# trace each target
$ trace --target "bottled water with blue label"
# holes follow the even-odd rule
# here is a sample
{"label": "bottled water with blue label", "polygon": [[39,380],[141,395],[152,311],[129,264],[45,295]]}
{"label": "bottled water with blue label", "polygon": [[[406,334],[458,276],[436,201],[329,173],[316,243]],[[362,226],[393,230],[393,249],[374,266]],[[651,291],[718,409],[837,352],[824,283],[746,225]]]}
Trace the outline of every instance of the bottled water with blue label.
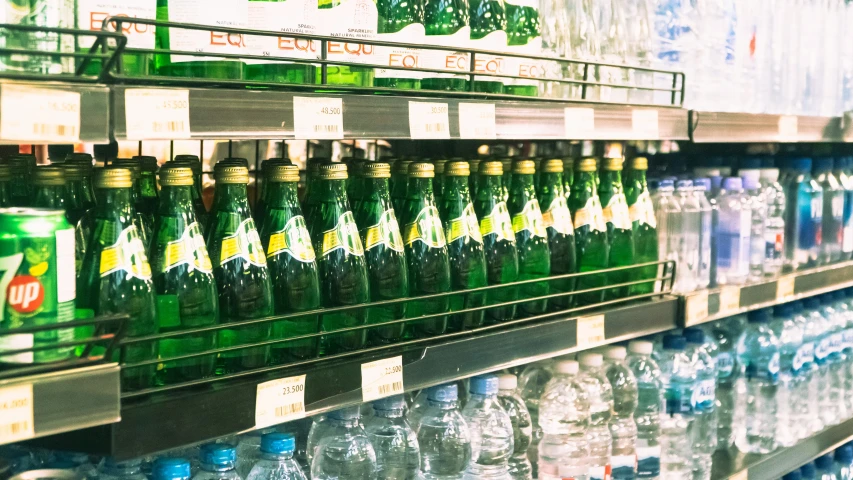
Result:
{"label": "bottled water with blue label", "polygon": [[614,346],[605,349],[605,375],[610,383],[613,395],[613,414],[610,420],[609,427],[612,438],[611,469],[611,479],[616,480],[633,480],[636,475],[638,428],[634,417],[636,412],[638,401],[638,389],[637,380],[633,372],[626,364],[627,351],[625,347],[619,346]]}
{"label": "bottled water with blue label", "polygon": [[738,361],[743,365],[746,384],[744,431],[736,440],[738,449],[746,453],[769,453],[777,448],[776,434],[777,410],[776,399],[780,366],[779,341],[769,325],[770,313],[768,309],[762,309],[749,313],[749,323],[738,344]]}
{"label": "bottled water with blue label", "polygon": [[152,480],[189,480],[191,476],[190,471],[190,465],[188,460],[183,458],[177,458],[163,457],[157,459],[154,463],[151,476]]}
{"label": "bottled water with blue label", "polygon": [[586,433],[589,441],[589,480],[605,480],[610,469],[610,462],[613,439],[610,432],[609,425],[613,408],[613,392],[609,381],[603,372],[603,358],[601,354],[595,353],[584,353],[579,356],[580,370],[579,381],[586,392],[589,400],[590,410],[590,423]]}
{"label": "bottled water with blue label", "polygon": [[420,454],[416,435],[404,417],[405,401],[402,395],[396,395],[373,402],[374,415],[365,422],[365,431],[372,445],[376,455],[377,473],[376,479],[381,480],[415,479],[419,471]]}
{"label": "bottled water with blue label", "polygon": [[148,480],[142,470],[142,459],[136,459],[130,460],[123,462],[118,462],[112,457],[107,457],[100,468],[98,478],[105,480]]}
{"label": "bottled water with blue label", "polygon": [[[307,477],[295,459],[294,454],[296,447],[296,440],[293,435],[282,433],[269,433],[262,436],[260,451],[261,457],[251,470],[246,480],[307,480]],[[328,477],[314,477],[318,478],[330,478]],[[351,478],[361,478],[359,477],[347,477]]]}
{"label": "bottled water with blue label", "polygon": [[537,478],[538,472],[537,461],[539,454],[539,442],[542,437],[542,430],[539,425],[538,417],[539,411],[539,402],[544,393],[546,386],[552,377],[551,360],[535,362],[526,366],[519,376],[518,382],[520,395],[524,400],[531,417],[533,427],[531,441],[528,451],[528,458],[531,463],[533,478]]}
{"label": "bottled water with blue label", "polygon": [[661,465],[661,417],[665,406],[663,394],[664,390],[659,366],[652,356],[653,346],[651,342],[638,340],[629,342],[628,349],[630,353],[625,361],[637,380],[638,400],[634,416],[637,427],[637,478],[646,479],[660,479]]}
{"label": "bottled water with blue label", "polygon": [[734,445],[733,418],[736,410],[735,391],[736,383],[739,377],[736,362],[736,345],[742,330],[739,320],[740,316],[735,316],[715,322],[710,328],[710,336],[713,337],[716,348],[715,360],[717,381],[715,393],[717,420],[717,448],[725,450]]}
{"label": "bottled water with blue label", "polygon": [[838,262],[842,259],[842,246],[844,230],[844,212],[845,190],[833,173],[833,157],[822,156],[817,158],[813,161],[814,169],[813,173],[815,180],[823,190],[822,223],[822,242],[819,260],[819,264],[826,264]]}
{"label": "bottled water with blue label", "polygon": [[[764,233],[765,248],[764,271],[765,276],[776,278],[781,272],[783,267],[785,254],[785,220],[786,202],[785,193],[778,181],[779,175],[779,170],[775,168],[761,168],[760,173],[764,199],[767,207],[767,214],[765,218]],[[853,237],[850,242],[853,243]]]}
{"label": "bottled water with blue label", "polygon": [[533,480],[532,467],[527,455],[531,443],[532,431],[531,418],[524,401],[518,393],[518,380],[516,376],[511,374],[504,374],[499,376],[499,392],[498,397],[501,404],[511,420],[513,431],[513,453],[508,462],[510,477],[514,480]]}
{"label": "bottled water with blue label", "polygon": [[[803,342],[798,351],[794,361],[794,366],[800,373],[800,415],[806,435],[810,435],[819,431],[824,427],[820,412],[820,401],[823,378],[815,356],[819,344],[823,336],[823,317],[811,307],[819,307],[819,302],[815,297],[810,299],[793,302],[793,312],[795,321],[803,328]],[[809,302],[810,308],[806,310],[806,302]]]}
{"label": "bottled water with blue label", "polygon": [[686,341],[683,336],[668,334],[663,337],[663,350],[660,355],[661,380],[664,388],[666,413],[662,421],[661,450],[661,478],[668,480],[692,480],[692,444],[689,434],[689,423],[692,419],[692,391],[696,381],[696,374],[689,356],[685,353]]}
{"label": "bottled water with blue label", "polygon": [[836,299],[836,309],[844,314],[845,321],[845,325],[842,336],[843,350],[846,357],[846,364],[844,386],[844,401],[848,416],[853,416],[853,307],[850,303],[851,299],[851,288],[834,292]]}
{"label": "bottled water with blue label", "polygon": [[765,221],[767,214],[767,208],[760,182],[760,171],[756,169],[750,171],[743,170],[739,172],[743,182],[744,191],[751,214],[749,268],[749,282],[761,281],[764,275],[764,264],[766,253],[766,245],[764,237],[765,229]]}
{"label": "bottled water with blue label", "polygon": [[836,449],[834,453],[835,470],[838,480],[849,480],[853,479],[853,446],[848,444]]}
{"label": "bottled water with blue label", "polygon": [[838,480],[838,478],[835,474],[835,466],[832,454],[826,454],[816,458],[814,462],[816,469],[816,478],[820,480]]}
{"label": "bottled water with blue label", "polygon": [[714,360],[705,348],[705,338],[704,331],[696,326],[684,330],[683,334],[687,344],[685,351],[690,358],[696,373],[696,378],[691,397],[692,420],[691,433],[693,456],[693,480],[710,479],[712,461],[711,457],[716,448],[717,420],[715,406],[716,372]]}
{"label": "bottled water with blue label", "polygon": [[740,285],[746,282],[749,272],[752,218],[750,209],[746,198],[743,193],[742,179],[735,177],[729,177],[724,180],[719,198],[719,208],[717,228],[717,261],[716,259],[717,285]]}
{"label": "bottled water with blue label", "polygon": [[797,354],[803,343],[803,328],[794,318],[793,305],[789,303],[774,307],[773,311],[774,315],[770,325],[773,331],[779,339],[780,366],[779,377],[779,387],[777,397],[778,412],[777,417],[778,426],[777,441],[781,447],[792,446],[807,435],[803,421],[798,415],[802,408],[800,404],[802,400],[799,394],[801,390],[800,386],[802,365],[798,365]]}
{"label": "bottled water with blue label", "polygon": [[472,447],[471,434],[467,423],[458,410],[458,386],[454,383],[427,388],[427,398],[428,404],[419,423],[415,427],[421,455],[421,475],[424,480],[460,480],[472,458]]}
{"label": "bottled water with blue label", "polygon": [[462,412],[471,432],[473,457],[465,474],[465,479],[492,479],[509,480],[508,461],[513,452],[513,430],[511,421],[498,399],[499,383],[497,375],[489,374],[470,378],[470,388],[468,401]]}
{"label": "bottled water with blue label", "polygon": [[228,444],[210,443],[201,446],[199,453],[200,467],[200,471],[193,476],[193,480],[240,480],[244,477],[240,477],[235,468],[236,456],[236,450],[234,446]]}
{"label": "bottled water with blue label", "polygon": [[326,418],[328,425],[318,443],[312,462],[311,475],[314,480],[328,480],[342,478],[365,480],[376,478],[376,455],[370,440],[367,436],[360,421],[360,406],[353,406],[340,409],[329,413]]}
{"label": "bottled water with blue label", "polygon": [[817,265],[821,249],[823,205],[823,196],[822,187],[811,177],[812,162],[809,158],[796,158],[791,161],[791,171],[786,178],[785,189],[787,203],[786,216],[786,229],[787,259],[794,270]]}
{"label": "bottled water with blue label", "polygon": [[579,364],[572,360],[560,360],[553,365],[554,376],[548,383],[539,402],[539,424],[542,430],[542,438],[538,448],[539,480],[561,480],[565,478],[573,478],[577,480],[588,480],[589,442],[586,435],[590,422],[590,405],[587,393],[583,386],[578,380]]}

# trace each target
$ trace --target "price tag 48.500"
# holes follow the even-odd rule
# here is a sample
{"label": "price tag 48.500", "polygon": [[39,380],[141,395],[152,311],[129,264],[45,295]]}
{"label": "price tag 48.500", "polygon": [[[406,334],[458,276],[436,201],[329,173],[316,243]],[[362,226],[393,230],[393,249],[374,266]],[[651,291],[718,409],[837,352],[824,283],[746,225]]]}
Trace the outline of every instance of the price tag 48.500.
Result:
{"label": "price tag 48.500", "polygon": [[294,116],[294,133],[297,139],[344,139],[343,118],[343,104],[341,98],[314,97],[298,97],[293,98]]}
{"label": "price tag 48.500", "polygon": [[390,396],[404,393],[402,356],[399,356],[362,364],[361,368],[363,401],[367,402]]}

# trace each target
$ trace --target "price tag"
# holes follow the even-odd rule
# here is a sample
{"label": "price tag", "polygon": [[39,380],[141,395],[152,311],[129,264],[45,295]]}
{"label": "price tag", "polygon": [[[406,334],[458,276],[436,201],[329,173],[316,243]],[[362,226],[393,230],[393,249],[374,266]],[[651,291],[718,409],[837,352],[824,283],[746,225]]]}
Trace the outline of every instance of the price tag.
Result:
{"label": "price tag", "polygon": [[189,89],[154,89],[141,88],[125,90],[125,107],[126,137],[131,140],[140,140],[153,139],[162,140],[185,139],[191,138],[189,98]]}
{"label": "price tag", "polygon": [[791,275],[789,276],[782,276],[777,279],[777,292],[776,297],[778,301],[784,300],[794,296],[795,282],[796,277]]}
{"label": "price tag", "polygon": [[80,93],[46,88],[9,84],[4,84],[0,89],[0,139],[12,141],[35,142],[54,142],[75,143],[80,141],[80,132],[81,98]]}
{"label": "price tag", "polygon": [[448,103],[426,102],[419,102],[409,101],[409,113],[410,135],[411,139],[450,139],[449,123]]}
{"label": "price tag", "polygon": [[796,116],[784,115],[779,117],[778,125],[779,141],[794,141],[798,140],[798,117]]}
{"label": "price tag", "polygon": [[687,325],[693,325],[701,322],[709,316],[708,307],[708,291],[704,290],[696,294],[686,297],[685,304],[685,317]]}
{"label": "price tag", "polygon": [[740,309],[740,287],[736,286],[723,286],[719,295],[719,314],[733,313]]}
{"label": "price tag", "polygon": [[632,129],[635,137],[642,139],[654,140],[659,138],[659,124],[658,111],[650,109],[634,109],[632,112]]}
{"label": "price tag", "polygon": [[565,137],[571,139],[588,139],[594,136],[595,124],[595,112],[593,108],[564,108],[564,121]]}
{"label": "price tag", "polygon": [[458,107],[459,109],[459,120],[460,138],[465,139],[496,139],[496,125],[495,104],[467,103],[460,103]]}
{"label": "price tag", "polygon": [[24,440],[34,437],[33,394],[32,384],[0,388],[0,444],[4,444]]}
{"label": "price tag", "polygon": [[293,101],[294,113],[294,132],[296,138],[305,139],[344,139],[342,98],[312,97],[294,97]]}
{"label": "price tag", "polygon": [[599,345],[605,342],[605,314],[601,314],[591,316],[581,317],[577,319],[577,346],[582,349]]}
{"label": "price tag", "polygon": [[255,420],[257,429],[294,420],[306,417],[304,398],[306,374],[262,383],[257,386]]}
{"label": "price tag", "polygon": [[399,356],[362,364],[361,369],[363,401],[367,402],[390,396],[404,393],[403,380],[403,375],[402,356]]}

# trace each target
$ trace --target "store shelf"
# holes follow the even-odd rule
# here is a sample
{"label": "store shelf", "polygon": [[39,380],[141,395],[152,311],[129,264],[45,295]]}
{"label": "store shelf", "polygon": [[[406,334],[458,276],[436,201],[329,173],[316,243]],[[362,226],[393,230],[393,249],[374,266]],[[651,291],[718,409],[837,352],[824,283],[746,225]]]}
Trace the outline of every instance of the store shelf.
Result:
{"label": "store shelf", "polygon": [[680,321],[684,327],[705,323],[733,315],[843,288],[853,286],[853,262],[844,262],[834,265],[804,270],[782,276],[776,279],[743,286],[729,286],[694,292],[682,296]]}
{"label": "store shelf", "polygon": [[304,393],[305,414],[312,415],[363,401],[361,370],[363,363],[402,355],[403,384],[406,391],[418,390],[429,386],[601,345],[643,336],[675,328],[678,300],[671,296],[664,296],[653,301],[645,301],[600,311],[505,329],[448,339],[424,346],[387,348],[382,351],[304,366],[273,368],[265,375],[203,385],[123,400],[122,421],[113,425],[84,430],[47,439],[42,445],[57,448],[89,448],[92,453],[109,454],[122,458],[137,457],[252,429],[256,427],[257,385],[272,380],[306,374]]}
{"label": "store shelf", "polygon": [[716,452],[713,459],[712,480],[775,480],[819,456],[829,452],[853,439],[853,418],[842,423],[826,429],[792,447],[779,449],[769,454],[761,455],[753,454],[745,455],[735,450]]}
{"label": "store shelf", "polygon": [[841,117],[820,117],[718,112],[704,112],[690,111],[690,139],[696,143],[725,142],[733,143],[742,142],[838,142],[844,140],[844,123]]}

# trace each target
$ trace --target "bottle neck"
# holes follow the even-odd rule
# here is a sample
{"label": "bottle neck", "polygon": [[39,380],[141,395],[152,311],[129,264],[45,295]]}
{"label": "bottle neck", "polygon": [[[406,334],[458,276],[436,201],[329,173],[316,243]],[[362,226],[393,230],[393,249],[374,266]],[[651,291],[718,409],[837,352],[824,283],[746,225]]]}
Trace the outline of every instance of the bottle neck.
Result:
{"label": "bottle neck", "polygon": [[602,170],[600,182],[602,185],[613,186],[622,186],[622,172],[619,170]]}
{"label": "bottle neck", "polygon": [[66,194],[64,185],[41,185],[35,187],[33,198],[33,206],[40,208],[64,208],[65,198]]}
{"label": "bottle neck", "polygon": [[230,471],[235,469],[235,462],[227,462],[225,463],[210,464],[208,463],[201,463],[201,469],[206,471],[215,472],[221,472]]}
{"label": "bottle neck", "polygon": [[261,458],[265,460],[281,461],[293,458],[294,453],[293,451],[285,452],[276,452],[278,453],[265,452],[261,451]]}
{"label": "bottle neck", "polygon": [[193,198],[193,186],[163,186],[161,192],[161,200],[159,204],[159,213],[162,215],[173,215],[193,212],[192,200]]}
{"label": "bottle neck", "polygon": [[296,189],[296,183],[288,182],[270,182],[265,187],[266,191],[265,196],[268,208],[274,208],[281,209],[298,205],[298,195]]}
{"label": "bottle neck", "polygon": [[563,174],[559,172],[545,172],[540,175],[540,187],[552,189],[556,191],[558,188],[562,191],[563,185]]}
{"label": "bottle neck", "polygon": [[520,200],[526,201],[535,195],[533,174],[513,174],[512,179],[512,186],[509,197],[517,201]]}
{"label": "bottle neck", "polygon": [[214,211],[222,211],[235,213],[240,212],[244,212],[248,213],[247,185],[240,183],[221,183],[217,185],[214,196]]}
{"label": "bottle neck", "polygon": [[437,409],[446,411],[449,410],[453,410],[457,407],[457,402],[450,402],[440,401],[428,399],[428,404],[432,407]]}
{"label": "bottle neck", "polygon": [[389,191],[389,178],[376,178],[360,177],[360,190],[359,192],[362,198],[377,201],[381,199],[388,199],[390,194]]}
{"label": "bottle neck", "polygon": [[492,175],[478,175],[477,180],[477,190],[476,192],[477,198],[481,200],[492,199],[497,203],[498,202],[503,201],[503,196],[501,178],[500,176]]}
{"label": "bottle neck", "polygon": [[469,178],[464,176],[445,176],[443,186],[443,198],[449,199],[458,198],[464,203],[469,203],[471,198],[469,184]]}
{"label": "bottle neck", "polygon": [[157,192],[156,179],[154,172],[147,171],[146,172],[142,172],[139,180],[140,190],[142,197],[156,198],[158,196]]}
{"label": "bottle neck", "polygon": [[409,198],[421,197],[427,199],[434,199],[433,187],[432,182],[432,178],[410,177],[408,181],[408,188]]}
{"label": "bottle neck", "polygon": [[125,216],[129,219],[133,212],[131,200],[132,198],[132,188],[101,188],[97,190],[98,199],[97,208],[98,217],[107,218],[117,214]]}
{"label": "bottle neck", "polygon": [[334,426],[345,427],[350,428],[359,426],[359,418],[352,418],[344,419],[338,418],[328,417],[328,421]]}

